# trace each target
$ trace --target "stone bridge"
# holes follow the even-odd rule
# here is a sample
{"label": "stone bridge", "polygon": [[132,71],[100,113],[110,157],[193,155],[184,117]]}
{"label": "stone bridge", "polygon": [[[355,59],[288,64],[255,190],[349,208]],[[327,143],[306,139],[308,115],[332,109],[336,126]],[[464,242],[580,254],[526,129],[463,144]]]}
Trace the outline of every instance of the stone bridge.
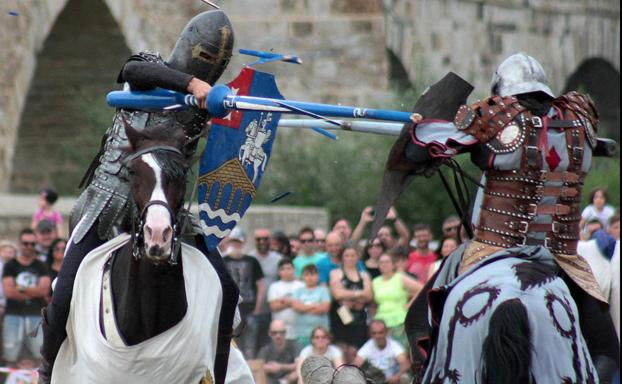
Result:
{"label": "stone bridge", "polygon": [[[404,87],[427,84],[452,69],[477,86],[476,97],[486,94],[491,73],[502,58],[520,49],[539,58],[550,75],[553,89],[560,92],[569,87],[587,90],[594,95],[614,136],[619,137],[619,105],[620,3],[616,0],[233,0],[220,2],[235,26],[236,47],[296,53],[306,61],[303,66],[282,64],[266,65],[263,69],[277,73],[280,90],[289,98],[325,102],[378,106],[390,102],[394,83]],[[104,94],[115,87],[116,72],[130,52],[148,49],[159,51],[166,57],[185,22],[193,15],[209,7],[198,0],[161,1],[156,0],[4,0],[0,5],[0,192],[30,192],[59,180],[76,182],[85,162],[75,152],[94,153],[111,111],[102,107]],[[247,58],[236,55],[222,80],[227,81],[233,78]]]}

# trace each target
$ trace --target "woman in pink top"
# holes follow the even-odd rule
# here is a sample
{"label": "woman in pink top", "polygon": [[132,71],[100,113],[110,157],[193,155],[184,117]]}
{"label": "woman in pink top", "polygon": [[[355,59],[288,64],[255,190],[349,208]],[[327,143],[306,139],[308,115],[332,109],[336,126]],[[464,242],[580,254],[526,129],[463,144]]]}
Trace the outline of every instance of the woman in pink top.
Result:
{"label": "woman in pink top", "polygon": [[62,216],[59,210],[53,208],[53,204],[57,201],[58,197],[57,193],[51,189],[44,189],[39,193],[38,208],[33,215],[31,225],[31,227],[34,231],[40,221],[45,220],[54,223],[56,227],[57,234],[60,238],[63,236],[62,229],[62,225],[63,221]]}

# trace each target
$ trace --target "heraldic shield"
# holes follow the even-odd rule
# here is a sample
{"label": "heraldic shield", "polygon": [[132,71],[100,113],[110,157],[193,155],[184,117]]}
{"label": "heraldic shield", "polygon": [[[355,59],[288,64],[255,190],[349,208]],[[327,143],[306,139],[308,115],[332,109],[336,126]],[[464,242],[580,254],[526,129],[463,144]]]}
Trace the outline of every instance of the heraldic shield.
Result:
{"label": "heraldic shield", "polygon": [[[253,200],[270,157],[278,123],[281,114],[277,112],[260,112],[232,110],[230,114],[221,119],[212,119],[212,125],[200,163],[198,186],[198,198],[200,223],[208,249],[213,250],[223,238],[227,236],[243,216]],[[257,96],[276,99],[283,99],[277,88],[273,75],[245,67],[236,78],[227,85],[236,95]]]}

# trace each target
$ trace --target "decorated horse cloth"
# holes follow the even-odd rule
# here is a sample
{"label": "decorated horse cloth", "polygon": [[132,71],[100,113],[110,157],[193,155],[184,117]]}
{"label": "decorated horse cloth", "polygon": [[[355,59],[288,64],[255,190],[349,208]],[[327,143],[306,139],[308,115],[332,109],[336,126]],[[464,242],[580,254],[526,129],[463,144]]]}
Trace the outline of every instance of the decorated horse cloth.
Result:
{"label": "decorated horse cloth", "polygon": [[[75,384],[92,383],[198,383],[207,376],[209,383],[213,376],[217,339],[219,310],[223,298],[216,272],[202,253],[192,246],[182,244],[183,273],[188,306],[186,314],[180,322],[168,330],[152,338],[133,346],[115,346],[103,337],[100,327],[100,310],[104,265],[114,252],[130,242],[130,235],[122,234],[92,251],[86,256],[77,273],[67,327],[67,338],[61,346],[52,375],[52,383]],[[251,380],[237,382],[252,382]]]}
{"label": "decorated horse cloth", "polygon": [[577,308],[566,284],[559,276],[560,269],[554,261],[553,255],[544,247],[538,246],[505,249],[492,255],[484,261],[477,264],[460,276],[456,275],[465,244],[446,259],[430,293],[430,320],[437,332],[436,342],[430,354],[427,368],[423,379],[423,383],[481,383],[484,339],[488,336],[490,319],[498,306],[508,300],[517,299],[527,308],[531,338],[531,361],[530,372],[534,383],[598,383],[598,378],[580,328]]}

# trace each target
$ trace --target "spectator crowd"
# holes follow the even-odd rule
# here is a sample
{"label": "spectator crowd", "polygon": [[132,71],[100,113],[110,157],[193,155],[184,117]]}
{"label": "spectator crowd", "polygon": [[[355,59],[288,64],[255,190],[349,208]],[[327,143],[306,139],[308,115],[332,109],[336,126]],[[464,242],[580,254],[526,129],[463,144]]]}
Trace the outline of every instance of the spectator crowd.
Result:
{"label": "spectator crowd", "polygon": [[[254,362],[270,384],[297,383],[302,363],[307,356],[324,356],[336,366],[346,363],[358,366],[377,383],[409,383],[410,359],[403,327],[408,307],[448,255],[458,248],[465,237],[460,218],[456,216],[447,217],[439,231],[443,236],[435,242],[432,228],[424,223],[415,224],[411,231],[392,207],[376,238],[364,239],[374,216],[373,208],[367,207],[362,212],[358,223],[353,229],[347,219],[338,219],[330,229],[306,227],[290,233],[255,227],[251,237],[236,227],[219,245],[227,269],[239,287],[241,300],[239,307],[241,322],[236,331],[236,342],[246,359]],[[3,275],[0,290],[0,313],[2,356],[5,367],[34,368],[38,362],[42,333],[37,331],[41,309],[50,301],[53,282],[61,267],[67,242],[62,236],[62,216],[53,207],[57,197],[53,190],[43,190],[40,195],[38,208],[33,216],[31,227],[21,230],[16,242],[5,240],[0,242],[0,269]],[[604,260],[611,259],[620,233],[619,212],[607,204],[607,192],[599,187],[590,195],[590,205],[582,212],[581,240],[595,244]]]}

